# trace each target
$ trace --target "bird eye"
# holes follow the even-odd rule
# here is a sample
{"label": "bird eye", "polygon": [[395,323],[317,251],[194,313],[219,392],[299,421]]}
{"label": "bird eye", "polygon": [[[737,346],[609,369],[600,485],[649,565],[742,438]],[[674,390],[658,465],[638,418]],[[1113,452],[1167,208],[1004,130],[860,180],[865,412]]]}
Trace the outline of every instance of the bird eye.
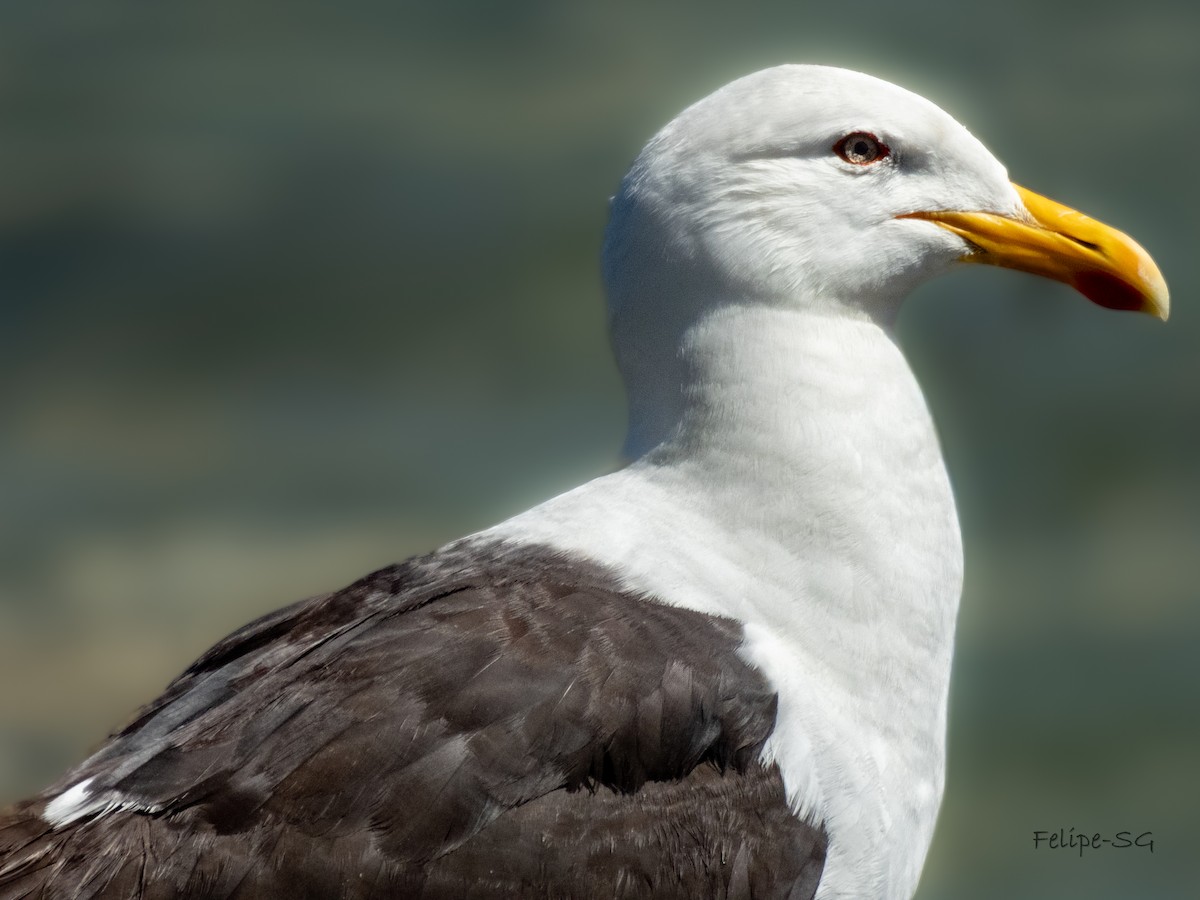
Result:
{"label": "bird eye", "polygon": [[833,147],[834,152],[843,160],[851,164],[863,166],[875,163],[887,157],[891,151],[886,145],[873,135],[867,132],[854,132],[839,140]]}

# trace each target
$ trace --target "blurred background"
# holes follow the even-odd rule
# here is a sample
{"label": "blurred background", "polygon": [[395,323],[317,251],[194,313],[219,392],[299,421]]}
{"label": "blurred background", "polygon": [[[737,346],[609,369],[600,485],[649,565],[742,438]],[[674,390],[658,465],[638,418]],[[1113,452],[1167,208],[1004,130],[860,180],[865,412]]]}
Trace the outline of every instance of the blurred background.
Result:
{"label": "blurred background", "polygon": [[[1097,309],[1064,287],[1006,271],[971,269],[926,287],[907,304],[899,332],[939,422],[965,528],[967,576],[952,697],[948,794],[919,898],[1171,898],[1200,896],[1200,590],[1200,310],[1196,301],[1199,6],[1182,2],[832,3],[341,2],[69,3],[42,0],[0,5],[0,803],[41,788],[215,640],[254,615],[484,526],[614,466],[623,430],[623,398],[607,347],[597,262],[608,197],[645,139],[683,107],[736,76],[786,60],[862,68],[933,98],[971,128],[1024,184],[1131,232],[1154,254],[1173,290],[1171,323]],[[1153,833],[1155,849],[1107,849],[1085,856],[1033,848],[1033,830]]]}

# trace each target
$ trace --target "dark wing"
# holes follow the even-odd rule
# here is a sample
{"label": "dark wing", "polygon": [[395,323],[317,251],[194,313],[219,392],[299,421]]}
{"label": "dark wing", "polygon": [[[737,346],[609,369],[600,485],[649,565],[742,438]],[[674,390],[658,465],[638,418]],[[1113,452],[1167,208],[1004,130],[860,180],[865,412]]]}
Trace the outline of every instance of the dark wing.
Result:
{"label": "dark wing", "polygon": [[[758,755],[774,724],[776,699],[760,675],[737,656],[741,628],[734,622],[645,601],[622,590],[611,573],[536,549],[492,547],[448,551],[382,570],[341,591],[269,614],[218,643],[100,750],[47,791],[0,816],[0,898],[502,898],[809,898],[815,890],[825,856],[825,832],[790,815],[777,769],[761,765]],[[42,818],[48,802],[88,778],[87,791],[71,822],[53,827]]]}

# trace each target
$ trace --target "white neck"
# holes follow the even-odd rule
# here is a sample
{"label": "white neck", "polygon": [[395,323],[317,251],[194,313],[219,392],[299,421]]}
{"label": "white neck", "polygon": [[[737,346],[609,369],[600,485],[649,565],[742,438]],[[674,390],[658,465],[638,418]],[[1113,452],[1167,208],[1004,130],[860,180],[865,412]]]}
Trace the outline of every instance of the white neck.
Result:
{"label": "white neck", "polygon": [[953,501],[935,433],[918,386],[898,349],[879,324],[839,312],[802,312],[759,304],[714,308],[684,332],[676,360],[679,388],[661,393],[659,404],[633,404],[630,466],[551,500],[484,533],[486,537],[550,544],[611,565],[627,575],[627,586],[670,604],[738,619],[746,628],[745,658],[760,668],[780,694],[779,721],[764,755],[778,763],[795,809],[826,824],[832,845],[818,897],[910,897],[931,836],[942,787],[946,701],[954,623],[961,585],[961,548]]}

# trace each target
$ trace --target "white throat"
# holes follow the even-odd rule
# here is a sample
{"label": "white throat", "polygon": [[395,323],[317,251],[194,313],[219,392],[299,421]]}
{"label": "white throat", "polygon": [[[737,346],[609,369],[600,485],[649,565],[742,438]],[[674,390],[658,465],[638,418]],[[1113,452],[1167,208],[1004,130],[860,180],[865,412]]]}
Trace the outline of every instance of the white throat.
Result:
{"label": "white throat", "polygon": [[686,331],[678,359],[685,381],[658,407],[635,408],[630,446],[640,454],[628,467],[577,488],[483,533],[482,537],[544,543],[609,565],[626,574],[626,585],[666,603],[740,620],[745,626],[744,656],[767,676],[779,693],[779,720],[764,755],[778,763],[795,810],[826,825],[832,843],[818,897],[911,897],[932,832],[943,784],[945,718],[954,622],[961,588],[961,547],[954,506],[934,429],[915,379],[898,349],[882,328],[865,317],[755,305],[714,307]]}

